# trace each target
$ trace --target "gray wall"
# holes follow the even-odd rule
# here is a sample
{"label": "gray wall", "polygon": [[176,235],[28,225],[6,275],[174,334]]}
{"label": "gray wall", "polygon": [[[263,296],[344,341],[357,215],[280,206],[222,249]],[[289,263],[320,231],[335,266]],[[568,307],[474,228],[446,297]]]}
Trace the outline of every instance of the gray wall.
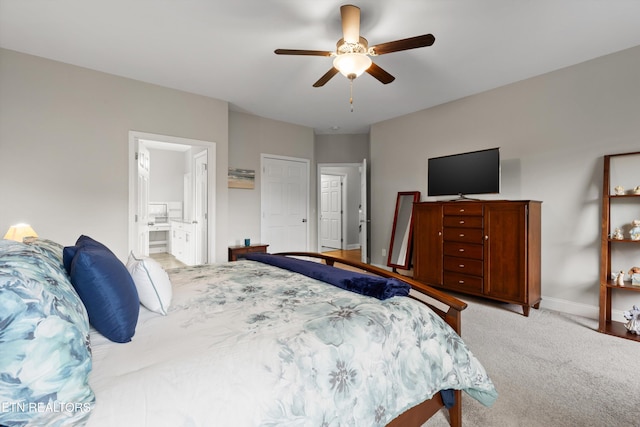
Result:
{"label": "gray wall", "polygon": [[260,162],[261,154],[266,154],[306,159],[310,160],[310,182],[309,229],[310,233],[309,250],[316,248],[316,175],[314,171],[314,136],[311,128],[281,122],[243,113],[230,111],[229,116],[229,166],[234,168],[251,169],[256,171],[255,189],[229,189],[229,205],[228,244],[234,245],[242,243],[244,238],[249,238],[254,242],[259,242],[261,234],[261,193]]}
{"label": "gray wall", "polygon": [[362,163],[363,159],[369,159],[369,134],[346,134],[342,135],[326,134],[315,135],[315,153],[317,163]]}
{"label": "gray wall", "polygon": [[103,242],[122,259],[126,259],[128,247],[128,221],[129,185],[128,132],[132,130],[216,142],[216,253],[217,259],[226,259],[227,222],[228,107],[226,102],[123,78],[16,52],[2,49],[0,53],[0,126],[0,192],[2,199],[0,210],[0,228],[5,229],[16,222],[29,222],[40,235],[66,245],[73,244],[80,234],[87,234]]}
{"label": "gray wall", "polygon": [[[543,306],[596,317],[599,289],[599,258],[601,213],[602,158],[604,154],[636,151],[640,150],[640,46],[433,108],[376,124],[371,129],[372,197],[372,264],[384,264],[380,251],[388,247],[396,192],[406,190],[420,190],[425,200],[427,158],[493,147],[501,147],[502,165],[502,193],[494,198],[509,199],[533,199],[542,201],[542,282]],[[638,298],[614,298],[614,310],[628,310]],[[636,170],[640,184],[640,165]]]}
{"label": "gray wall", "polygon": [[[128,134],[129,130],[216,142],[216,261],[226,261],[226,246],[246,237],[258,242],[260,235],[260,190],[259,167],[261,153],[310,159],[310,248],[316,247],[316,192],[313,129],[241,113],[229,112],[225,102],[123,78],[8,50],[0,50],[0,159],[17,159],[4,164],[0,171],[0,191],[7,197],[0,210],[0,226],[8,230],[9,225],[22,221],[31,223],[40,235],[66,245],[73,244],[80,234],[87,234],[105,243],[122,259],[126,258],[128,246]],[[228,190],[227,185],[228,166],[254,168],[257,173],[256,190]]]}

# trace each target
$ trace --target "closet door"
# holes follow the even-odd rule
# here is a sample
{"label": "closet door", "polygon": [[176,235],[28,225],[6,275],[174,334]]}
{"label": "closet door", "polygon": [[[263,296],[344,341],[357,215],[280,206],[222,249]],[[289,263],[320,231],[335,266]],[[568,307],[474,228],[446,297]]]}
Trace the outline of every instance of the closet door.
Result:
{"label": "closet door", "polygon": [[508,203],[486,203],[484,215],[484,238],[485,294],[490,297],[505,301],[520,303],[527,303],[526,297],[527,287],[527,203],[510,202]]}

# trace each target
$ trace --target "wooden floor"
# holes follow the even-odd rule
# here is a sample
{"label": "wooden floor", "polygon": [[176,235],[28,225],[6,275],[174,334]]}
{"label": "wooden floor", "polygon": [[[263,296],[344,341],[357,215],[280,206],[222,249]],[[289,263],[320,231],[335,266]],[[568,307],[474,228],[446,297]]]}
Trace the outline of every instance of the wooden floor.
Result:
{"label": "wooden floor", "polygon": [[187,266],[185,264],[178,260],[172,255],[168,253],[153,253],[148,256],[153,259],[157,261],[161,265],[164,270],[169,269]]}
{"label": "wooden floor", "polygon": [[347,259],[353,261],[361,261],[361,249],[356,249],[354,250],[334,250],[322,251],[323,254],[329,255],[340,258]]}

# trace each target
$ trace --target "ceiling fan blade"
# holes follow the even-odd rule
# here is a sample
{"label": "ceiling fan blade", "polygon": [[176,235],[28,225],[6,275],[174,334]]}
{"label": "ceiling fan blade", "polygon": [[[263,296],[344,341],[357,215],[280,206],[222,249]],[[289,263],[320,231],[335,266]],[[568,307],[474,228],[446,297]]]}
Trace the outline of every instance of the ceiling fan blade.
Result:
{"label": "ceiling fan blade", "polygon": [[319,56],[331,56],[334,52],[325,51],[309,50],[287,49],[277,49],[273,52],[280,55],[296,55]]}
{"label": "ceiling fan blade", "polygon": [[370,67],[365,71],[371,75],[382,83],[386,84],[390,83],[395,80],[395,77],[390,74],[386,71],[374,63],[372,63]]}
{"label": "ceiling fan blade", "polygon": [[324,85],[334,76],[340,71],[334,67],[332,67],[328,72],[323,75],[320,79],[313,84],[313,87],[320,87]]}
{"label": "ceiling fan blade", "polygon": [[372,47],[373,51],[378,55],[381,55],[394,52],[406,50],[423,47],[430,46],[434,43],[435,37],[431,34],[426,34],[424,35],[418,36],[400,40],[379,44]]}
{"label": "ceiling fan blade", "polygon": [[348,43],[358,43],[360,38],[359,31],[360,33],[360,8],[352,5],[344,5],[340,7],[343,33],[343,39]]}

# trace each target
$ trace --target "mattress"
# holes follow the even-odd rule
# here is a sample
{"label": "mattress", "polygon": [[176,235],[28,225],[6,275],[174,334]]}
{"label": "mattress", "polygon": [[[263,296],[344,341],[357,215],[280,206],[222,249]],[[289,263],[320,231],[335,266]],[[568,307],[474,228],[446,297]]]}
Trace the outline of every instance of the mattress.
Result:
{"label": "mattress", "polygon": [[445,389],[461,389],[488,407],[498,396],[485,370],[458,335],[436,314],[425,305],[409,297],[397,297],[381,300],[348,291],[300,274],[254,261],[245,260],[231,263],[190,267],[168,271],[173,287],[173,302],[166,316],[150,312],[142,307],[136,332],[131,342],[124,344],[110,342],[94,330],[91,334],[93,369],[88,380],[96,396],[96,403],[88,423],[90,427],[121,425],[149,426],[168,425],[193,426],[299,426],[316,425],[383,426],[406,410]]}

